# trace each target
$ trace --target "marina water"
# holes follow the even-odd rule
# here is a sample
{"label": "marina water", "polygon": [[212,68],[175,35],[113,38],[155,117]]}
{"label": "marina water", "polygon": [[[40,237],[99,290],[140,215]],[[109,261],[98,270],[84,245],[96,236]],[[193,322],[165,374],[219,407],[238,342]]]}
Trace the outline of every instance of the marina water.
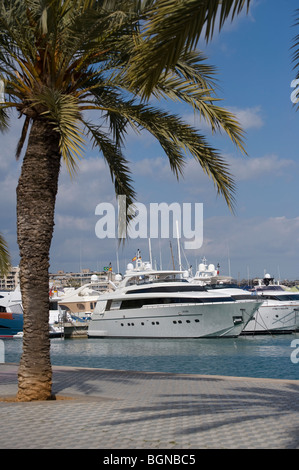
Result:
{"label": "marina water", "polygon": [[[237,338],[193,339],[125,339],[109,338],[95,339],[91,338],[73,339],[55,338],[51,339],[51,359],[53,365],[139,371],[193,374],[235,376],[299,380],[299,333],[282,335],[242,336]],[[19,363],[22,351],[22,339],[8,339],[4,341],[5,351],[5,362]],[[294,349],[294,342],[298,343]]]}

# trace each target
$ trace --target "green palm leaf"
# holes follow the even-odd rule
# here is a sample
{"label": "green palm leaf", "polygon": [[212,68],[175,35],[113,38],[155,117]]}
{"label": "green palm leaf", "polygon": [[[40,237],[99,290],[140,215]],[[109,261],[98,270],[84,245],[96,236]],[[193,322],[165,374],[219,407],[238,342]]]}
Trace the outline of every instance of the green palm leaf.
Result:
{"label": "green palm leaf", "polygon": [[11,266],[10,254],[9,256],[8,246],[2,235],[0,233],[0,275],[3,276],[7,274],[9,270],[10,264]]}
{"label": "green palm leaf", "polygon": [[164,71],[175,66],[182,52],[186,52],[194,48],[202,34],[208,42],[212,37],[217,23],[220,30],[230,15],[232,20],[236,15],[240,13],[246,4],[248,11],[250,0],[186,0],[182,1],[174,0],[157,0],[150,6],[144,30],[143,42],[139,44],[136,55],[129,65],[129,73],[134,86],[140,89],[145,97],[149,97]]}

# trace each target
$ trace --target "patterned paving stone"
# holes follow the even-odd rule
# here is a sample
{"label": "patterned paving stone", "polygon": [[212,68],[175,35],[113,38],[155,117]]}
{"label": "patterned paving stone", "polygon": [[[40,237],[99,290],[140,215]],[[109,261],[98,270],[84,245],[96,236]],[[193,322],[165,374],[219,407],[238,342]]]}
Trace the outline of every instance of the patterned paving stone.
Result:
{"label": "patterned paving stone", "polygon": [[[1,433],[0,449],[24,448],[47,449],[189,449],[220,449],[299,448],[299,381],[290,381],[210,376],[136,372],[62,367],[53,367],[53,390],[58,395],[74,399],[32,403],[12,403],[0,402],[0,421],[5,424],[5,433]],[[14,395],[17,390],[17,365],[0,364],[0,396]]]}

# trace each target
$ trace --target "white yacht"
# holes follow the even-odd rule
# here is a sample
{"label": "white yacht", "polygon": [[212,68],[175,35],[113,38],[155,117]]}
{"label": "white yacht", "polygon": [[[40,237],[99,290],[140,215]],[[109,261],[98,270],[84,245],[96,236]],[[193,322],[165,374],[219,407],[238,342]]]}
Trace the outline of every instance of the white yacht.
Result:
{"label": "white yacht", "polygon": [[129,263],[124,278],[112,293],[104,293],[98,300],[90,321],[88,331],[88,337],[144,337],[167,338],[234,337],[239,336],[244,327],[261,303],[252,300],[236,301],[228,294],[218,291],[209,290],[204,286],[190,284],[186,278],[185,272],[172,270],[166,271],[152,270],[150,263],[143,263],[141,259],[137,257],[135,268]]}
{"label": "white yacht", "polygon": [[295,293],[285,290],[281,285],[277,284],[269,274],[266,274],[263,280],[258,280],[258,284],[251,289],[251,294],[257,294],[259,299],[263,301],[262,304],[247,324],[244,329],[242,334],[264,334],[268,332],[273,333],[290,333],[299,331],[299,293]]}
{"label": "white yacht", "polygon": [[223,293],[231,295],[236,301],[249,299],[254,297],[260,301],[261,305],[247,323],[241,334],[264,334],[271,333],[275,334],[288,333],[299,331],[299,293],[288,292],[267,273],[263,279],[257,279],[254,287],[248,291],[233,285],[229,276],[220,276],[218,266],[216,270],[213,264],[207,265],[205,257],[199,266],[195,276],[189,281],[192,283],[206,285],[208,289],[219,289]]}

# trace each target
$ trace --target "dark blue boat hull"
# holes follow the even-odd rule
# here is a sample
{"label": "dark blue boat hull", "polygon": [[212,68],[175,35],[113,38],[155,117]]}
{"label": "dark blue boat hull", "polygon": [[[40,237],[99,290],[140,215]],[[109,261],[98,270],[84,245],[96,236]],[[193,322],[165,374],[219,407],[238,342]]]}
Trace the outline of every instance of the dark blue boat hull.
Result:
{"label": "dark blue boat hull", "polygon": [[23,331],[23,314],[19,313],[6,313],[0,312],[0,338],[7,338],[12,337],[18,333]]}

